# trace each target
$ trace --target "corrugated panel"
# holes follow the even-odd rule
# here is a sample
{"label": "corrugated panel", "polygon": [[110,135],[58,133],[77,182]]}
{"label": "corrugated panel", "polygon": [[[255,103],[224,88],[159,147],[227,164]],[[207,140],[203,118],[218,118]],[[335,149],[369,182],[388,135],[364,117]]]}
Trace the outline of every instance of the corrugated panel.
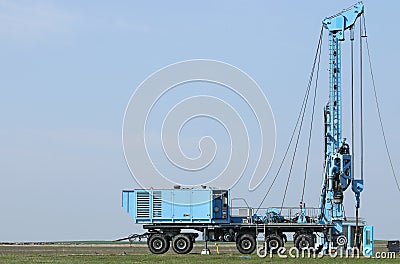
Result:
{"label": "corrugated panel", "polygon": [[153,217],[162,217],[162,195],[161,191],[154,191],[153,194]]}
{"label": "corrugated panel", "polygon": [[137,192],[137,213],[136,217],[139,218],[148,218],[150,215],[150,196],[148,192]]}

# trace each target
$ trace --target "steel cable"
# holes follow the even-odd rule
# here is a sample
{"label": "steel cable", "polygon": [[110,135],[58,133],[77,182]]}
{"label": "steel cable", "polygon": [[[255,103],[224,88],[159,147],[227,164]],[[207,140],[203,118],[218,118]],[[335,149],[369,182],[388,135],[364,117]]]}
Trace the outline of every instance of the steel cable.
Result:
{"label": "steel cable", "polygon": [[[390,165],[393,176],[398,190],[400,193],[400,186],[395,172],[394,167],[390,153],[387,142],[386,135],[383,124],[377,93],[376,89],[375,80],[372,67],[370,52],[369,46],[367,37],[366,39],[365,37],[366,42],[367,52],[369,64],[370,72],[372,83],[376,106],[380,124],[380,126],[383,138],[386,151]],[[364,30],[366,36],[366,27],[365,18],[363,14],[363,18]]]}
{"label": "steel cable", "polygon": [[293,141],[295,133],[297,130],[297,128],[301,119],[302,114],[305,110],[313,78],[316,63],[317,63],[318,54],[322,43],[323,27],[321,27],[321,28],[318,45],[314,59],[312,68],[307,88],[305,93],[300,111],[294,128],[292,132],[291,137],[288,144],[281,162],[275,175],[273,180],[268,189],[262,200],[256,210],[255,213],[257,213],[260,208],[270,192],[279,175],[287,156]]}

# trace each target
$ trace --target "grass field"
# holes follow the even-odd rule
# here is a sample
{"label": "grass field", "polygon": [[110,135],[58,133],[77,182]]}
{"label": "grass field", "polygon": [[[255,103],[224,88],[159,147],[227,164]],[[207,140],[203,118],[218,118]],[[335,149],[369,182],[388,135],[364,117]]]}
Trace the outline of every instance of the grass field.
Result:
{"label": "grass field", "polygon": [[[18,244],[0,245],[0,263],[107,263],[268,263],[272,262],[285,263],[392,263],[399,262],[400,258],[399,254],[396,255],[396,259],[371,259],[360,257],[359,259],[343,258],[332,258],[328,256],[322,258],[300,258],[294,259],[289,256],[285,259],[277,256],[262,258],[258,257],[257,254],[245,255],[240,254],[236,249],[233,243],[218,244],[219,254],[217,252],[215,243],[209,243],[209,248],[212,255],[201,255],[202,243],[196,243],[194,248],[191,254],[183,255],[174,254],[171,249],[168,253],[161,255],[154,255],[149,252],[145,243],[135,243],[131,244],[127,243],[97,242],[67,242],[65,243],[31,244]],[[387,252],[385,241],[377,241],[375,251],[378,252]],[[288,242],[289,248],[292,244]]]}

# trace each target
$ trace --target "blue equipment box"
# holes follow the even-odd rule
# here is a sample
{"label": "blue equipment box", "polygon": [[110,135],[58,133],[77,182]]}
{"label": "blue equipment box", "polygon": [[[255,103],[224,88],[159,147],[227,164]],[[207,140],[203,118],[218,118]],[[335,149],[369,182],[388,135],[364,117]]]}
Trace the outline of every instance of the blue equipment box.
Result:
{"label": "blue equipment box", "polygon": [[229,190],[199,189],[164,189],[152,190],[137,189],[133,190],[127,190],[122,192],[122,206],[133,218],[135,223],[229,223],[230,219],[229,213],[230,203]]}

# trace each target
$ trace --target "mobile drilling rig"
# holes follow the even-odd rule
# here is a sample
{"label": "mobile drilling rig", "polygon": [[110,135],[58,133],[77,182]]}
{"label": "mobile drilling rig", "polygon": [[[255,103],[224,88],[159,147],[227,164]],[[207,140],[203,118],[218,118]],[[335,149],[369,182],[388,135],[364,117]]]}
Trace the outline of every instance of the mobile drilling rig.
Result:
{"label": "mobile drilling rig", "polygon": [[[335,15],[324,19],[322,23],[324,29],[328,31],[329,37],[329,99],[324,109],[325,154],[324,179],[318,208],[295,207],[266,208],[264,215],[256,214],[254,208],[233,206],[229,190],[205,188],[143,189],[130,190],[122,192],[122,206],[133,218],[135,223],[142,224],[146,232],[142,234],[134,234],[128,239],[147,238],[148,249],[155,254],[162,254],[168,251],[171,245],[175,253],[185,254],[190,252],[199,232],[203,234],[204,246],[203,252],[208,253],[207,241],[220,241],[235,242],[238,250],[245,255],[256,251],[258,234],[263,234],[264,250],[273,251],[283,246],[287,241],[288,233],[293,234],[294,246],[299,249],[312,248],[319,251],[327,251],[340,247],[344,249],[356,246],[362,246],[364,255],[369,256],[373,255],[373,226],[367,226],[365,221],[358,217],[358,209],[360,205],[360,195],[364,188],[363,178],[355,179],[353,160],[354,153],[342,135],[342,121],[341,44],[345,39],[345,33],[349,31],[351,44],[354,40],[354,30],[356,22],[363,15],[364,9],[363,3],[359,2]],[[350,187],[355,195],[356,219],[344,218],[343,193]]]}

